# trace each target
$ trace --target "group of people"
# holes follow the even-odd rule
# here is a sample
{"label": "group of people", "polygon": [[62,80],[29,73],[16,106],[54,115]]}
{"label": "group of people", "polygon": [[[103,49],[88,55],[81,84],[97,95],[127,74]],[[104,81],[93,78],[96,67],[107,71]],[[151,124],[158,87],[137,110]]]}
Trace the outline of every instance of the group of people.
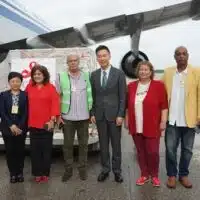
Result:
{"label": "group of people", "polygon": [[56,117],[60,115],[60,104],[59,96],[54,86],[49,82],[50,76],[46,67],[37,65],[31,69],[31,80],[24,91],[20,90],[23,79],[22,75],[17,72],[10,72],[8,76],[8,82],[10,86],[10,89],[1,93],[0,100],[1,130],[5,146],[7,163],[10,174],[10,183],[23,182],[24,180],[23,172],[25,153],[25,141],[28,130],[30,134],[30,143],[31,157],[32,173],[35,177],[35,181],[38,182],[42,181],[47,183],[50,172],[51,156],[54,123],[56,119]]}
{"label": "group of people", "polygon": [[[166,69],[162,80],[154,80],[154,66],[148,61],[143,61],[138,64],[136,72],[138,79],[126,85],[126,78],[122,71],[112,66],[110,62],[111,54],[108,46],[100,45],[96,50],[96,55],[100,68],[91,73],[81,71],[79,65],[80,59],[78,55],[67,55],[67,63],[68,69],[58,74],[55,87],[49,82],[50,76],[46,67],[37,65],[31,69],[31,80],[24,91],[20,90],[23,79],[21,74],[16,72],[9,72],[8,79],[10,89],[1,93],[0,100],[1,128],[6,150],[7,165],[10,172],[10,183],[23,182],[24,152],[26,133],[30,131],[30,143],[32,174],[37,182],[47,182],[50,175],[51,157],[53,134],[55,124],[62,128],[64,139],[63,149],[65,169],[62,179],[63,183],[67,181],[73,176],[73,148],[75,133],[77,132],[79,147],[79,162],[78,169],[81,181],[87,179],[88,128],[90,123],[96,124],[99,136],[101,164],[102,168],[97,180],[101,182],[105,181],[112,170],[116,182],[123,183],[121,164],[121,130],[124,121],[135,143],[141,175],[136,181],[136,185],[142,185],[151,180],[154,187],[160,186],[159,173],[159,149],[161,133],[165,131],[167,183],[168,188],[176,188],[176,177],[179,176],[180,183],[187,188],[192,188],[192,183],[188,180],[189,170],[189,165],[192,155],[195,133],[195,127],[200,123],[200,80],[198,70],[188,64],[188,53],[186,48],[182,46],[176,48],[174,55],[177,66]],[[181,141],[181,156],[178,170],[177,167],[177,149]],[[112,149],[112,160],[110,156],[109,145],[111,141]]]}
{"label": "group of people", "polygon": [[[195,135],[195,128],[200,124],[200,83],[199,70],[188,64],[189,55],[187,49],[182,46],[175,48],[174,56],[177,66],[166,68],[163,76],[161,80],[154,80],[154,70],[152,64],[149,62],[140,62],[136,71],[138,77],[137,81],[132,82],[128,85],[128,89],[126,117],[126,124],[136,146],[139,166],[141,171],[141,175],[136,182],[137,185],[142,185],[151,180],[154,187],[160,186],[160,181],[158,177],[159,167],[159,151],[160,137],[162,132],[165,131],[166,163],[166,168],[168,179],[166,184],[168,188],[176,188],[177,176],[180,183],[186,188],[192,188],[192,184],[188,179],[190,161],[192,157],[192,153]],[[181,144],[181,152],[179,166],[177,162],[177,150],[180,142]]]}

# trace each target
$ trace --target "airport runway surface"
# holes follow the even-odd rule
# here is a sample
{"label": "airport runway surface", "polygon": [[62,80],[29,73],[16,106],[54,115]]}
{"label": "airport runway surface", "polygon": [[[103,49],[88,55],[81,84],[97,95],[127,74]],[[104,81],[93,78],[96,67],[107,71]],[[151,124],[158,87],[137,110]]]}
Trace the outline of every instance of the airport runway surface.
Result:
{"label": "airport runway surface", "polygon": [[135,181],[140,175],[136,159],[135,150],[131,139],[126,130],[123,130],[122,143],[123,159],[122,170],[123,168],[124,183],[120,184],[114,182],[113,174],[111,172],[109,179],[102,183],[97,183],[97,176],[100,172],[99,157],[99,153],[93,153],[89,155],[89,177],[87,181],[80,181],[77,171],[75,167],[73,178],[66,183],[61,183],[61,177],[63,173],[63,161],[61,153],[56,153],[53,157],[53,159],[50,182],[46,184],[37,184],[33,182],[30,172],[30,160],[28,154],[26,158],[24,176],[25,174],[25,183],[9,184],[8,173],[4,156],[4,152],[0,154],[0,200],[198,200],[200,197],[200,142],[200,135],[196,135],[194,153],[190,168],[191,172],[190,177],[193,183],[193,189],[185,189],[179,183],[176,189],[169,190],[165,184],[166,180],[165,157],[164,138],[161,139],[160,158],[160,178],[162,183],[160,188],[153,188],[150,182],[143,186],[136,186]]}

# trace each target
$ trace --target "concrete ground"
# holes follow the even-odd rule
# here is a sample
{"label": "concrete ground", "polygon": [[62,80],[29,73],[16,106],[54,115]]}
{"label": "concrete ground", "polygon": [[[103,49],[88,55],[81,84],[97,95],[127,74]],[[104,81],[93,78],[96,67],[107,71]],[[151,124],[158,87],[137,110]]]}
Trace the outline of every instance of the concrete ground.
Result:
{"label": "concrete ground", "polygon": [[3,152],[0,155],[0,200],[198,200],[200,197],[200,171],[199,173],[200,165],[200,135],[196,135],[195,145],[193,158],[190,167],[190,177],[193,183],[193,189],[185,189],[179,183],[174,191],[167,188],[165,184],[166,180],[165,161],[165,156],[163,138],[161,139],[160,158],[160,177],[162,184],[160,188],[153,188],[150,182],[143,186],[136,186],[135,181],[140,175],[136,159],[136,156],[131,137],[128,134],[126,130],[123,130],[122,144],[123,158],[123,162],[122,166],[124,179],[124,184],[119,184],[115,182],[111,173],[109,179],[102,183],[97,183],[97,176],[100,170],[99,159],[98,153],[96,153],[89,155],[89,177],[87,181],[80,181],[78,175],[77,171],[75,168],[73,177],[68,183],[61,183],[61,177],[63,173],[63,160],[61,154],[56,153],[53,159],[50,183],[44,184],[37,184],[33,182],[30,173],[30,163],[29,156],[26,157],[25,168],[24,174],[25,174],[25,183],[10,184],[9,181],[7,168]]}

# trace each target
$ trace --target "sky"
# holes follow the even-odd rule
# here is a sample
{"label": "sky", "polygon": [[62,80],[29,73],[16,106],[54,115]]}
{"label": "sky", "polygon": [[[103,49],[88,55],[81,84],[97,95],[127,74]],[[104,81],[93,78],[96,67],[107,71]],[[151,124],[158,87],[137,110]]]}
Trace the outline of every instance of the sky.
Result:
{"label": "sky", "polygon": [[[155,0],[151,1],[147,0],[89,0],[37,0],[32,1],[30,0],[20,0],[20,2],[26,6],[28,10],[29,10],[40,16],[54,30],[62,29],[73,26],[74,27],[79,27],[86,23],[123,14],[131,14],[161,8],[161,7],[175,4],[185,2],[185,0]],[[187,47],[189,54],[189,63],[195,66],[200,66],[200,51],[199,47],[200,39],[200,21],[187,20],[186,21],[148,31],[142,32],[140,39],[140,50],[146,53],[156,69],[164,69],[164,68],[175,64],[173,56],[176,47],[182,45]],[[121,59],[130,49],[130,36],[125,36],[101,43],[107,45],[111,51],[111,62],[115,67],[119,67]],[[93,50],[96,46],[92,46]]]}

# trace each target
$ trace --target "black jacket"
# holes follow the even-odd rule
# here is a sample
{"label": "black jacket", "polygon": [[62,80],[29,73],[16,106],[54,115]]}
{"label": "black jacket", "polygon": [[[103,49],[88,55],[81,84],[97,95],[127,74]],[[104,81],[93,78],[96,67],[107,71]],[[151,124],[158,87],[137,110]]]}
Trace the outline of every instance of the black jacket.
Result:
{"label": "black jacket", "polygon": [[91,77],[92,92],[93,98],[93,107],[90,114],[96,116],[96,120],[101,120],[105,117],[108,121],[115,121],[117,116],[118,117],[123,117],[125,116],[126,96],[126,81],[124,73],[120,70],[113,67],[111,67],[110,70],[109,76],[107,82],[107,86],[104,88],[101,87],[101,69],[95,70],[97,71],[92,72]]}
{"label": "black jacket", "polygon": [[19,103],[18,114],[13,114],[11,113],[12,107],[12,95],[10,90],[6,90],[8,91],[5,91],[0,94],[0,107],[1,125],[2,132],[4,135],[4,133],[8,134],[8,131],[2,131],[4,130],[8,130],[9,127],[14,124],[18,126],[23,132],[24,135],[27,131],[28,113],[28,99],[26,94],[24,91],[20,91],[19,98]]}

